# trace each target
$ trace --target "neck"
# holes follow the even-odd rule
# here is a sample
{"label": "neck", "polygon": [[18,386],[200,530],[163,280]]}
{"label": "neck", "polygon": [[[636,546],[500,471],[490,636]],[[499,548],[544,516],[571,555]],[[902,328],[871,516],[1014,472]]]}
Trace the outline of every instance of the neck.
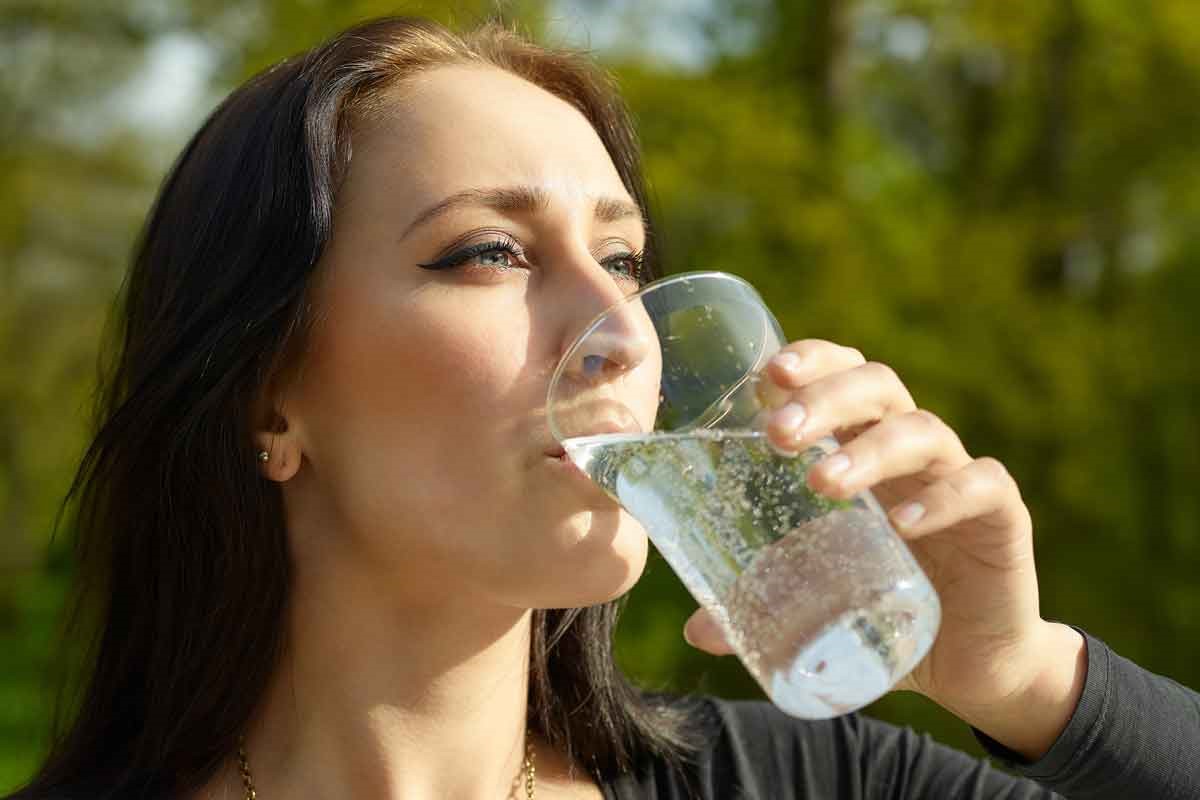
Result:
{"label": "neck", "polygon": [[326,562],[318,570],[297,573],[285,655],[245,738],[256,791],[263,800],[291,797],[334,798],[469,798],[525,797],[521,774],[524,759],[531,613],[524,609],[455,605],[443,596],[434,604],[396,606],[395,594],[376,582]]}

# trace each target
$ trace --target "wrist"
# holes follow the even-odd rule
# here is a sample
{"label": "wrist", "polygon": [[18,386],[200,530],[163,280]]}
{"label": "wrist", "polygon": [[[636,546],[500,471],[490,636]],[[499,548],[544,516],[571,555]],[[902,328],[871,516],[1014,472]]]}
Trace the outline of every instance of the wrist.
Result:
{"label": "wrist", "polygon": [[1019,691],[1006,698],[1003,702],[990,705],[964,720],[1000,744],[1031,762],[1040,760],[1063,732],[1077,708],[1087,678],[1087,648],[1083,636],[1071,627],[1060,623],[1044,622],[1029,650],[1032,667],[1032,676]]}

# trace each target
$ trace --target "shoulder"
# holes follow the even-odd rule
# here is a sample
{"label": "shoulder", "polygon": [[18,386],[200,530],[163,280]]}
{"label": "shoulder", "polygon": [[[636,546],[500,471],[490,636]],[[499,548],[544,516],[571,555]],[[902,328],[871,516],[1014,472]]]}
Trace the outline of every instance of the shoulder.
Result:
{"label": "shoulder", "polygon": [[695,748],[679,769],[659,757],[645,756],[631,774],[622,775],[612,782],[612,798],[694,797],[701,800],[730,797],[781,800],[811,796],[840,796],[841,777],[856,771],[853,766],[859,747],[861,718],[852,714],[832,720],[804,720],[791,717],[766,701],[730,700],[701,695],[659,698],[688,716]]}
{"label": "shoulder", "polygon": [[[704,789],[697,795],[700,800],[735,797],[744,800],[796,800],[813,797],[861,798],[870,795],[872,786],[902,787],[906,797],[987,797],[1038,798],[1055,796],[1035,784],[992,769],[989,763],[934,741],[928,734],[855,713],[824,720],[805,720],[791,717],[766,701],[733,701],[701,696],[693,700],[703,721],[704,745],[689,768]],[[647,798],[673,795],[647,794]]]}
{"label": "shoulder", "polygon": [[701,695],[681,698],[677,701],[689,709],[708,751],[714,756],[738,757],[744,754],[766,755],[785,748],[791,754],[797,749],[822,752],[857,741],[864,735],[863,726],[871,723],[856,713],[825,720],[807,720],[790,716],[769,702],[760,700],[731,700]]}

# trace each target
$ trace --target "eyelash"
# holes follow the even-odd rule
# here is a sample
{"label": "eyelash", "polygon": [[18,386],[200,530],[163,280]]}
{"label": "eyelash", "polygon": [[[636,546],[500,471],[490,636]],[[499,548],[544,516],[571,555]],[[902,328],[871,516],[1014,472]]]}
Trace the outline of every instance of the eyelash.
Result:
{"label": "eyelash", "polygon": [[[527,266],[523,251],[518,242],[507,236],[470,245],[432,262],[416,264],[421,268],[431,270],[446,270],[453,269],[481,256],[492,252],[504,252],[515,258],[519,262]],[[611,255],[599,263],[607,265],[615,261],[627,261],[632,264],[627,276],[635,280],[640,287],[644,281],[644,250]],[[512,267],[485,266],[480,268],[504,271]]]}

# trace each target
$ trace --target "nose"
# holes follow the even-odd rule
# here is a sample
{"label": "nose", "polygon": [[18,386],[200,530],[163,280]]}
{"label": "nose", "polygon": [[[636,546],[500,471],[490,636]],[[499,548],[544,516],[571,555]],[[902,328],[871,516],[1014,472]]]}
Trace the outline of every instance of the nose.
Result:
{"label": "nose", "polygon": [[645,360],[648,349],[648,343],[642,334],[632,329],[620,331],[612,329],[618,327],[607,318],[601,328],[590,333],[571,356],[567,366],[567,372],[580,383],[591,384],[610,382],[633,370]]}
{"label": "nose", "polygon": [[653,325],[640,300],[629,300],[621,293],[614,303],[602,308],[592,307],[592,317],[601,311],[608,310],[601,319],[589,327],[582,339],[575,340],[591,318],[579,319],[579,326],[569,332],[569,340],[565,346],[572,348],[565,355],[564,373],[579,384],[593,385],[611,382],[634,370],[646,360],[656,339]]}
{"label": "nose", "polygon": [[[594,385],[610,382],[635,369],[644,362],[657,339],[653,324],[640,299],[631,299],[627,290],[622,288],[608,271],[599,266],[585,250],[578,248],[578,269],[562,270],[559,274],[570,284],[561,286],[559,317],[561,328],[560,360],[563,374],[579,385]],[[600,320],[595,320],[602,312],[606,312]],[[580,338],[587,326],[586,335]]]}
{"label": "nose", "polygon": [[657,376],[652,363],[639,370],[640,365],[651,361],[654,329],[640,300],[622,302],[607,311],[595,324],[589,325],[560,361],[560,366],[550,384],[547,401],[550,430],[557,440],[608,432],[633,432],[647,430],[654,417],[653,405],[648,398],[656,393]]}

